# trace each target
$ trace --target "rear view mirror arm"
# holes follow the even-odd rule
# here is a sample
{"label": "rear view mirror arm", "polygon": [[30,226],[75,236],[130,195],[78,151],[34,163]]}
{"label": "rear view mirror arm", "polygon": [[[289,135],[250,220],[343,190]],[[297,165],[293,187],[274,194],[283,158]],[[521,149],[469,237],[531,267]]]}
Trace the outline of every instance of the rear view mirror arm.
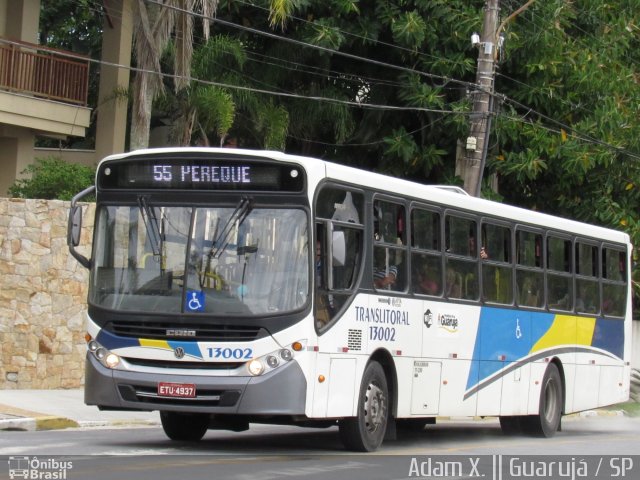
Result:
{"label": "rear view mirror arm", "polygon": [[76,249],[80,242],[80,235],[82,227],[82,207],[77,205],[78,201],[95,191],[95,186],[91,186],[74,196],[71,201],[68,223],[67,236],[67,243],[71,255],[83,266],[88,269],[91,267],[91,261],[83,255],[79,253]]}

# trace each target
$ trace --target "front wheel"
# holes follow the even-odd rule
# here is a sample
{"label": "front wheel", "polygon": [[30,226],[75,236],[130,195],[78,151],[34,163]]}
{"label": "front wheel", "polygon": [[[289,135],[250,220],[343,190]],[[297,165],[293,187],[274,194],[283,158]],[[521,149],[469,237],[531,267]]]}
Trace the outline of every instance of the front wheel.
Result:
{"label": "front wheel", "polygon": [[342,441],[346,448],[355,451],[375,451],[382,443],[387,429],[389,410],[389,400],[387,380],[382,366],[376,362],[370,362],[365,369],[359,393],[358,408],[356,417],[343,419],[339,425],[339,430]]}
{"label": "front wheel", "polygon": [[527,418],[526,429],[529,433],[537,436],[548,437],[553,437],[560,427],[563,404],[563,392],[561,376],[556,365],[551,362],[547,368],[543,380],[539,403],[539,414]]}
{"label": "front wheel", "polygon": [[191,413],[184,413],[161,411],[160,416],[163,429],[168,438],[177,441],[197,441],[201,440],[208,428],[210,420],[209,414]]}

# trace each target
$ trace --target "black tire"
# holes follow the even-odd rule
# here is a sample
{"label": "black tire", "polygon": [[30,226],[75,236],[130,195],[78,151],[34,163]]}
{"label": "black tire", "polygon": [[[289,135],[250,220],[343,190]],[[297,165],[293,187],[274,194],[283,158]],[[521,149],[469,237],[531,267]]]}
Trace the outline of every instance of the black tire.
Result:
{"label": "black tire", "polygon": [[520,416],[501,416],[499,418],[500,424],[503,434],[508,435],[516,435],[522,433],[523,429],[522,423],[524,418]]}
{"label": "black tire", "polygon": [[342,442],[347,449],[355,451],[367,452],[374,451],[382,444],[387,429],[389,410],[389,400],[387,380],[383,369],[378,362],[370,362],[365,369],[359,392],[357,416],[343,419],[339,424],[339,430]]}
{"label": "black tire", "polygon": [[160,416],[163,429],[168,438],[177,441],[200,441],[208,429],[210,418],[209,414],[191,413],[184,413],[161,411]]}
{"label": "black tire", "polygon": [[546,437],[551,437],[555,435],[560,426],[563,407],[563,389],[562,380],[558,369],[555,364],[551,363],[548,366],[544,376],[540,395],[539,406],[539,414],[527,417],[525,427],[527,432],[535,436]]}

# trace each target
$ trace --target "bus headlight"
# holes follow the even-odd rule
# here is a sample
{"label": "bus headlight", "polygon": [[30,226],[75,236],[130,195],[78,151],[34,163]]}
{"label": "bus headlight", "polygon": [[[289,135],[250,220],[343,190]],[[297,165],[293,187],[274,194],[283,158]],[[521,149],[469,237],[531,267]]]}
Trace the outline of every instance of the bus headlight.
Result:
{"label": "bus headlight", "polygon": [[105,365],[110,368],[115,368],[119,365],[120,361],[120,357],[114,353],[110,353],[105,357],[104,361]]}
{"label": "bus headlight", "polygon": [[264,371],[264,365],[260,360],[254,359],[255,360],[251,360],[248,364],[248,368],[249,372],[250,373],[255,376],[261,375]]}
{"label": "bus headlight", "polygon": [[101,345],[95,340],[91,339],[87,344],[88,351],[104,366],[111,369],[117,369],[121,363],[121,358],[116,354],[110,351],[106,348]]}
{"label": "bus headlight", "polygon": [[282,349],[280,352],[280,356],[283,360],[287,362],[291,360],[292,358],[292,354],[291,350],[287,349]]}
{"label": "bus headlight", "polygon": [[278,359],[274,356],[273,355],[269,355],[267,358],[267,363],[269,366],[272,369],[277,367],[279,363]]}
{"label": "bus headlight", "polygon": [[305,349],[306,340],[296,342],[281,349],[267,354],[261,357],[251,360],[247,364],[247,368],[250,374],[254,376],[262,375],[278,368],[294,359],[294,356]]}

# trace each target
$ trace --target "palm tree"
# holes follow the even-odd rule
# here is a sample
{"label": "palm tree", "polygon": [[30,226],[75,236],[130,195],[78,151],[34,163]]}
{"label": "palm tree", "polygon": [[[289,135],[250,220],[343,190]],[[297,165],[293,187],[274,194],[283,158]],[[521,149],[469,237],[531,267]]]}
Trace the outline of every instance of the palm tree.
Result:
{"label": "palm tree", "polygon": [[173,38],[176,51],[174,58],[174,87],[177,92],[188,85],[193,51],[193,39],[194,17],[193,13],[198,5],[203,21],[203,32],[206,40],[209,36],[209,20],[217,10],[218,0],[165,0],[161,3],[148,3],[143,0],[135,0],[133,5],[134,17],[134,48],[138,69],[132,86],[133,92],[132,122],[130,142],[130,150],[146,148],[148,144],[153,99],[163,92],[160,62],[161,56]]}
{"label": "palm tree", "polygon": [[[190,84],[189,77],[193,55],[193,39],[194,17],[193,12],[197,11],[201,14],[205,41],[209,41],[209,19],[216,15],[219,0],[159,0],[155,2],[145,2],[145,0],[134,0],[134,46],[138,70],[132,85],[133,94],[132,119],[130,142],[130,150],[146,148],[148,144],[153,100],[163,92],[164,87],[162,79],[160,61],[163,53],[173,38],[175,47],[174,64],[174,89],[177,94]],[[194,98],[195,102],[204,105],[209,102],[208,108],[214,101],[221,116],[219,119],[211,118],[203,123],[217,123],[218,134],[224,137],[230,126],[229,118],[233,119],[233,111],[228,94],[215,88],[199,89],[199,98]],[[285,21],[294,8],[295,0],[271,0],[269,18],[272,25],[284,27]],[[284,137],[282,133],[274,133],[265,126],[264,134],[266,146],[283,145]],[[191,120],[186,118],[185,128],[187,129],[181,143],[185,144],[187,131],[191,132],[196,126],[195,111],[191,111]],[[289,119],[281,109],[275,108],[268,111],[279,120],[278,125],[282,126]]]}

